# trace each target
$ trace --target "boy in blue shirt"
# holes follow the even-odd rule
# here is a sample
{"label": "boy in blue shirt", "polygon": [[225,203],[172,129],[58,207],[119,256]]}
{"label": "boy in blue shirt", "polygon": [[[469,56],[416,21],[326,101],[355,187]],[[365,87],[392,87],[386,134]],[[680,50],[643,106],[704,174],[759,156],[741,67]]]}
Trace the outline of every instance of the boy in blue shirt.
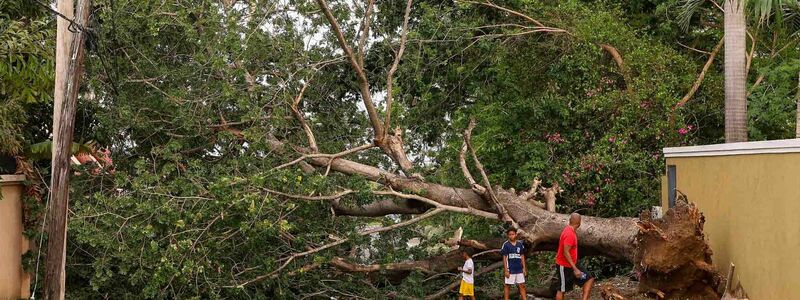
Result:
{"label": "boy in blue shirt", "polygon": [[525,260],[525,248],[522,242],[516,239],[517,233],[516,229],[512,228],[507,230],[507,234],[508,240],[504,242],[501,251],[501,255],[503,256],[504,268],[504,300],[509,300],[510,288],[513,285],[517,285],[522,300],[526,300],[527,298],[525,285],[524,284],[527,271]]}

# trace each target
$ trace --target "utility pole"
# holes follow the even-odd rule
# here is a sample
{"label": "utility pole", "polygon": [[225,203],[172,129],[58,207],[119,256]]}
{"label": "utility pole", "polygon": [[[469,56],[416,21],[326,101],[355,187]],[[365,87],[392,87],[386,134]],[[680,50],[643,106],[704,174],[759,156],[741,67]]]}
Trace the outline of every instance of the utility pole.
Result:
{"label": "utility pole", "polygon": [[84,42],[88,33],[84,31],[87,26],[90,13],[91,0],[79,0],[75,10],[72,0],[58,0],[57,10],[67,18],[72,18],[74,13],[73,24],[61,17],[57,18],[56,70],[53,123],[53,142],[51,188],[50,206],[48,220],[48,237],[47,253],[45,261],[45,283],[43,295],[45,300],[63,300],[65,296],[65,272],[67,217],[69,197],[69,187],[70,161],[76,110],[77,98],[83,66],[84,52]]}

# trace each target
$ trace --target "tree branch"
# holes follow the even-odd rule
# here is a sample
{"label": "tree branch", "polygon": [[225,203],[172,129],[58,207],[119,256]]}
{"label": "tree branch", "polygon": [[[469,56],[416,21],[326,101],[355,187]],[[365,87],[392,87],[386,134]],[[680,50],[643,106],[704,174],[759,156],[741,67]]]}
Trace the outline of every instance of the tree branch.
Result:
{"label": "tree branch", "polygon": [[406,199],[411,199],[419,201],[433,206],[439,209],[447,211],[469,214],[486,218],[493,219],[498,219],[497,214],[490,212],[480,210],[469,207],[460,207],[445,205],[428,198],[417,195],[401,193],[393,190],[388,191],[374,191],[373,193],[377,195],[389,195],[398,197]]}
{"label": "tree branch", "polygon": [[327,201],[339,199],[347,195],[354,193],[354,191],[348,189],[333,195],[323,196],[313,196],[297,195],[289,194],[273,190],[266,188],[262,189],[270,193],[290,198],[296,199],[318,201],[322,201],[327,200]]}
{"label": "tree branch", "polygon": [[309,78],[303,85],[299,93],[295,98],[292,104],[291,109],[295,117],[300,123],[306,135],[309,144],[309,148],[314,152],[318,152],[318,148],[316,142],[313,132],[308,124],[305,119],[302,113],[299,109],[299,105],[302,100],[304,93],[309,85],[313,77]]}
{"label": "tree branch", "polygon": [[366,7],[364,18],[362,22],[362,26],[361,35],[359,42],[358,60],[360,65],[364,67],[365,48],[366,42],[369,37],[370,24],[371,20],[371,13],[373,9],[374,3],[375,0],[369,0]]}
{"label": "tree branch", "polygon": [[358,264],[347,262],[345,259],[338,257],[331,259],[331,264],[336,267],[347,272],[354,273],[367,273],[381,271],[420,271],[424,273],[431,274],[436,273],[431,265],[431,262],[427,261],[413,261],[383,264]]}
{"label": "tree branch", "polygon": [[493,249],[499,249],[502,245],[502,241],[493,245],[487,245],[487,242],[485,242],[474,240],[466,240],[462,239],[457,241],[449,240],[444,241],[444,244],[450,246],[462,246],[472,248],[477,250],[482,251]]}
{"label": "tree branch", "polygon": [[339,199],[336,199],[331,202],[333,210],[336,215],[362,217],[378,217],[393,214],[423,214],[434,206],[411,199],[400,199],[386,199],[372,202],[367,204],[356,206],[348,206],[341,204]]}
{"label": "tree branch", "polygon": [[396,71],[405,49],[411,8],[413,0],[408,0],[406,5],[401,35],[400,46],[393,63],[387,75],[387,92],[384,128],[390,128],[393,96],[393,76]]}
{"label": "tree branch", "polygon": [[488,1],[484,2],[469,1],[465,1],[457,0],[457,2],[462,2],[466,3],[482,5],[486,6],[503,11],[522,18],[540,27],[547,27],[537,20],[536,20],[531,17],[516,11],[500,6],[494,4]]}
{"label": "tree branch", "polygon": [[[511,34],[509,35],[523,35],[538,32],[563,33],[571,36],[575,36],[567,30],[563,29],[545,26],[543,23],[529,16],[514,10],[494,4],[488,1],[484,2],[457,0],[456,1],[461,2],[482,5],[506,12],[526,20],[536,26],[534,30]],[[626,84],[626,90],[630,93],[634,92],[632,86],[633,84],[632,79],[628,70],[625,66],[621,55],[617,49],[611,45],[593,42],[599,46],[605,51],[609,53],[615,61],[622,74]],[[496,36],[494,35],[485,35],[488,36]],[[498,36],[506,36],[505,34]]]}
{"label": "tree branch", "polygon": [[633,87],[632,89],[633,82],[630,76],[630,73],[626,67],[623,59],[621,55],[618,50],[614,47],[610,45],[606,44],[599,44],[600,47],[611,55],[621,72],[624,80],[626,84],[626,89],[628,93],[633,93]]}
{"label": "tree branch", "polygon": [[[478,158],[474,149],[471,144],[471,129],[469,130],[469,135],[465,136],[465,141],[467,148],[470,152],[475,165],[478,169],[481,175],[483,182],[484,188],[488,191],[488,195],[486,195],[494,206],[498,213],[504,221],[513,222],[513,220],[507,213],[505,208],[499,202],[490,183],[487,175],[483,166],[480,162]],[[469,127],[474,128],[476,124],[475,118],[471,118]]]}
{"label": "tree branch", "polygon": [[713,49],[708,58],[705,64],[694,83],[690,89],[684,97],[672,108],[670,113],[669,120],[670,128],[673,128],[674,124],[674,119],[677,108],[684,106],[694,95],[699,88],[701,84],[704,79],[706,73],[712,64],[716,56],[719,52],[723,45],[724,39],[720,39],[718,43]]}
{"label": "tree branch", "polygon": [[758,38],[758,33],[757,31],[755,36],[754,36],[748,31],[746,31],[748,37],[750,37],[751,41],[751,47],[749,53],[746,58],[746,60],[745,77],[748,74],[750,69],[754,53],[756,49]]}
{"label": "tree branch", "polygon": [[326,171],[323,176],[327,176],[329,172],[331,167],[331,163],[335,160],[341,157],[354,153],[369,149],[375,146],[374,143],[368,143],[355,148],[354,148],[340,152],[329,157],[328,158],[328,162],[326,167]]}
{"label": "tree branch", "polygon": [[[232,286],[225,286],[228,288],[244,288],[244,286],[261,281],[268,278],[272,278],[290,264],[293,260],[333,247],[337,246],[349,241],[349,238],[345,238],[324,245],[316,248],[310,249],[306,251],[294,254],[281,260],[285,261],[278,268],[267,274],[259,276],[248,281]],[[412,219],[398,223],[383,227],[366,230],[356,234],[359,236],[364,236],[376,233],[387,231],[412,224],[416,223],[433,216],[444,211],[444,210],[436,208],[424,214]]]}
{"label": "tree branch", "polygon": [[362,66],[358,63],[357,59],[350,48],[342,32],[340,27],[327,4],[325,0],[317,0],[317,2],[330,24],[332,29],[336,35],[342,49],[345,53],[358,78],[359,82],[360,90],[369,118],[374,130],[375,137],[379,139],[384,136],[384,128],[383,128],[371,97],[369,83]]}
{"label": "tree branch", "polygon": [[463,136],[464,140],[461,149],[459,153],[459,164],[461,168],[463,174],[469,185],[473,190],[482,195],[486,193],[486,189],[478,184],[473,177],[466,163],[466,153],[469,147],[468,142],[471,138],[471,133],[477,123],[471,121],[468,126],[465,130]]}
{"label": "tree branch", "polygon": [[308,154],[304,154],[300,157],[292,161],[285,163],[274,168],[274,170],[281,169],[293,165],[310,158],[327,158],[328,161],[327,166],[327,170],[324,175],[327,175],[331,164],[335,159],[354,153],[374,147],[374,144],[370,143],[354,148],[350,149],[334,154],[314,153]]}

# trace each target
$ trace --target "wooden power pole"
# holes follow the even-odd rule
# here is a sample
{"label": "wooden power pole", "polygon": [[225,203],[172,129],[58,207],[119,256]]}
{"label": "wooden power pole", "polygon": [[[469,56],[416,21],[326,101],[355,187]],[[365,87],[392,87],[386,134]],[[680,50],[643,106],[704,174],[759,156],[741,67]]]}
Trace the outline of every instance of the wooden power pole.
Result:
{"label": "wooden power pole", "polygon": [[57,21],[56,74],[54,102],[51,192],[48,222],[48,241],[45,265],[45,284],[43,294],[45,300],[62,300],[65,296],[65,282],[66,238],[69,189],[70,161],[77,101],[80,79],[83,70],[84,48],[84,42],[88,33],[84,31],[87,26],[90,13],[91,0],[78,0],[77,8],[73,9],[73,0],[58,0],[57,8],[59,12],[68,18],[72,18],[74,10],[74,25],[60,16]]}

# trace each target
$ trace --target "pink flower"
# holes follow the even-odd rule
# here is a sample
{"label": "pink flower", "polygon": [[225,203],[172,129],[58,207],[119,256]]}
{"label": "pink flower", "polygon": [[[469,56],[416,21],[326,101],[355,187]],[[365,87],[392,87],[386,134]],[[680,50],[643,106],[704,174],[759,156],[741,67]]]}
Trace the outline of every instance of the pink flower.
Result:
{"label": "pink flower", "polygon": [[684,135],[688,134],[689,130],[690,129],[684,128],[680,128],[678,131],[679,134]]}
{"label": "pink flower", "polygon": [[585,194],[586,199],[586,203],[590,206],[594,206],[596,203],[596,199],[597,201],[595,194],[591,192],[589,192]]}
{"label": "pink flower", "polygon": [[608,141],[613,143],[614,141],[615,143],[616,139],[615,137],[612,137],[608,138]]}
{"label": "pink flower", "polygon": [[575,183],[574,179],[567,173],[563,173],[562,176],[563,177],[566,184],[570,185],[574,185]]}
{"label": "pink flower", "polygon": [[561,134],[557,132],[553,134],[546,134],[546,136],[545,136],[549,142],[557,144],[563,143],[564,141],[564,139],[559,135]]}

